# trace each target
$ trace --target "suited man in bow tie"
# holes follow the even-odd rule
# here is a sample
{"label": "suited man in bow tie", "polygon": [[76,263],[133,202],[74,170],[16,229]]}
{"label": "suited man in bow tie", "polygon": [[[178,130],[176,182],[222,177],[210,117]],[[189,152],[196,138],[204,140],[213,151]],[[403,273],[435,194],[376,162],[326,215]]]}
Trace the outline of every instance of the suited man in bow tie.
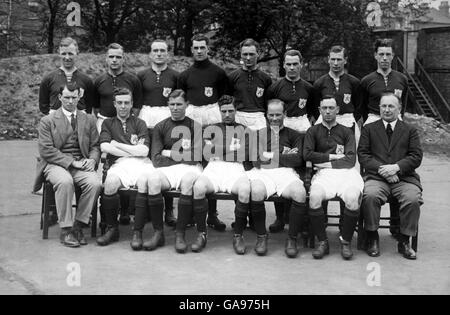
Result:
{"label": "suited man in bow tie", "polygon": [[359,160],[365,171],[365,185],[361,210],[364,217],[364,225],[369,242],[367,252],[369,256],[375,257],[380,255],[378,231],[381,206],[386,203],[387,199],[391,195],[397,199],[400,205],[400,234],[398,240],[398,251],[407,259],[416,259],[416,253],[410,246],[410,237],[416,236],[420,212],[420,204],[422,197],[422,188],[419,176],[415,170],[420,166],[423,156],[418,132],[415,128],[398,119],[401,108],[401,100],[393,93],[384,93],[380,101],[380,120],[365,126],[362,132],[358,150]]}
{"label": "suited man in bow tie", "polygon": [[[70,247],[78,247],[87,243],[82,230],[89,222],[91,211],[101,189],[101,182],[95,171],[100,159],[99,136],[96,126],[95,117],[77,109],[77,105],[80,98],[80,88],[74,83],[70,83],[61,88],[59,98],[62,104],[61,108],[41,119],[39,127],[39,138],[38,145],[40,157],[37,168],[37,177],[35,185],[35,190],[40,188],[44,179],[48,180],[54,187],[56,205],[61,231],[61,244]],[[75,189],[75,185],[81,188],[81,193],[76,210],[72,208],[72,202]]]}

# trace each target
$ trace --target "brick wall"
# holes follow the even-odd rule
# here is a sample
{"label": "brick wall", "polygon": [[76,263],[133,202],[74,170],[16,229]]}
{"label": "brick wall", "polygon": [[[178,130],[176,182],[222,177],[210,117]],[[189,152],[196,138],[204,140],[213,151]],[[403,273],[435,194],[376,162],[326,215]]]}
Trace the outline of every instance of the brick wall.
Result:
{"label": "brick wall", "polygon": [[450,27],[442,27],[444,28],[425,29],[420,31],[418,41],[418,59],[423,65],[425,69],[430,75],[438,88],[448,103],[450,104]]}

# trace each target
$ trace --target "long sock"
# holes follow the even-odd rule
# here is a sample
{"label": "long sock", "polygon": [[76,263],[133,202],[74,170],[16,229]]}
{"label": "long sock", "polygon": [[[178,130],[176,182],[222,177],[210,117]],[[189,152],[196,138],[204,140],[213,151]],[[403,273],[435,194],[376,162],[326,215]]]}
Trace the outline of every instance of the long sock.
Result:
{"label": "long sock", "polygon": [[152,218],[152,222],[154,230],[162,231],[163,229],[163,218],[164,204],[164,200],[162,194],[160,193],[161,194],[153,195],[149,195],[148,198],[148,204],[150,212],[150,214]]}
{"label": "long sock", "polygon": [[144,228],[148,220],[147,194],[145,193],[139,193],[136,195],[135,206],[135,214],[134,227],[134,231],[142,231]]}
{"label": "long sock", "polygon": [[239,201],[236,202],[235,211],[235,218],[234,233],[237,234],[242,235],[244,231],[247,224],[247,217],[249,213],[250,206],[249,203],[242,203]]}
{"label": "long sock", "polygon": [[206,198],[202,198],[204,199],[194,199],[193,202],[194,216],[198,232],[205,233],[207,232],[206,223],[206,219],[208,211],[208,202]]}
{"label": "long sock", "polygon": [[126,192],[122,192],[121,194],[120,192],[120,213],[121,215],[125,215],[128,214],[129,210],[130,202],[130,197]]}
{"label": "long sock", "polygon": [[319,241],[324,241],[328,238],[327,237],[325,229],[325,215],[324,211],[322,207],[321,207],[317,209],[310,209],[309,213],[310,219],[314,234],[317,236]]}
{"label": "long sock", "polygon": [[252,213],[255,230],[258,236],[259,235],[263,235],[267,234],[266,225],[266,211],[265,206],[263,200],[262,202],[258,202],[252,201],[250,205],[250,208]]}
{"label": "long sock", "polygon": [[105,217],[107,225],[115,227],[119,225],[117,219],[119,211],[119,209],[120,199],[118,194],[113,194],[115,195],[103,195],[102,200],[101,202]]}
{"label": "long sock", "polygon": [[378,240],[379,238],[379,236],[378,231],[367,231],[366,229],[367,239],[370,240]]}
{"label": "long sock", "polygon": [[359,210],[357,211],[352,211],[347,208],[345,208],[344,213],[344,218],[342,232],[342,238],[347,242],[351,242],[354,232],[355,229],[358,222],[359,214]]}
{"label": "long sock", "polygon": [[295,201],[292,201],[291,207],[289,215],[289,228],[288,235],[292,238],[296,238],[303,224],[305,216],[307,213],[307,205],[304,203],[299,203]]}
{"label": "long sock", "polygon": [[176,227],[176,231],[184,233],[187,225],[190,221],[193,213],[192,196],[182,195],[181,195],[179,199],[178,206],[178,218]]}

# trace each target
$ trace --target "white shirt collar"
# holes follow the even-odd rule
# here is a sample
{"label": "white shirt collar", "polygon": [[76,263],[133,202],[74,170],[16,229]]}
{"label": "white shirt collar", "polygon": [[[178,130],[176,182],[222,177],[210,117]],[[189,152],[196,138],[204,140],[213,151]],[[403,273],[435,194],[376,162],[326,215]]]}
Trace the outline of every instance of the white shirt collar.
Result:
{"label": "white shirt collar", "polygon": [[[398,119],[392,122],[390,122],[392,130],[394,130],[397,122],[398,122]],[[388,123],[389,122],[382,120],[386,130]]]}
{"label": "white shirt collar", "polygon": [[77,117],[77,111],[76,109],[73,113],[68,111],[66,110],[62,107],[61,106],[63,114],[68,118],[68,119],[70,123],[71,117],[71,115],[74,114],[75,118]]}

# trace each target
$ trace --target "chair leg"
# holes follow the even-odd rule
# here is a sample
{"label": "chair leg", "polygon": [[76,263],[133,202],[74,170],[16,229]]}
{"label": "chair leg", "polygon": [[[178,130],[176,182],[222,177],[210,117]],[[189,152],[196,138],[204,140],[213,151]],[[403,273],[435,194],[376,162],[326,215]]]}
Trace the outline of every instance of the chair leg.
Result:
{"label": "chair leg", "polygon": [[94,238],[97,236],[97,224],[98,206],[98,202],[95,202],[92,210],[91,217],[91,237]]}
{"label": "chair leg", "polygon": [[53,190],[50,183],[46,183],[44,184],[43,195],[43,217],[42,221],[43,221],[42,227],[43,233],[43,239],[48,239],[49,221],[49,210],[50,206],[49,201],[49,194],[54,192],[53,191]]}
{"label": "chair leg", "polygon": [[359,250],[366,250],[365,241],[366,243],[366,236],[364,228],[364,219],[361,213],[360,214],[358,222],[357,248]]}
{"label": "chair leg", "polygon": [[412,249],[417,252],[418,244],[418,236],[419,232],[418,230],[416,236],[412,237]]}

